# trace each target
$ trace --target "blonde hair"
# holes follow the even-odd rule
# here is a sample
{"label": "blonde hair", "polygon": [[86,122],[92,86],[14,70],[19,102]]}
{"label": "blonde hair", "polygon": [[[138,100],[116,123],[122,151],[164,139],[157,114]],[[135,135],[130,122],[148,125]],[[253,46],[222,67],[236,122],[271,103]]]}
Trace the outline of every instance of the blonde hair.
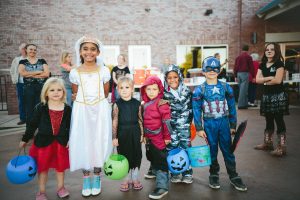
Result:
{"label": "blonde hair", "polygon": [[119,57],[122,57],[124,64],[126,62],[126,58],[125,54],[119,54],[118,58]]}
{"label": "blonde hair", "polygon": [[61,58],[60,62],[62,63],[60,64],[65,64],[66,60],[66,58],[72,53],[70,53],[66,51],[64,52],[62,52]]}
{"label": "blonde hair", "polygon": [[64,81],[60,78],[58,78],[52,77],[48,79],[45,83],[42,89],[40,97],[42,103],[46,104],[48,102],[48,98],[47,94],[49,89],[51,85],[58,84],[63,90],[63,96],[61,100],[62,102],[66,103],[66,90],[64,85]]}
{"label": "blonde hair", "polygon": [[117,86],[118,86],[123,83],[128,83],[132,88],[134,86],[134,82],[133,81],[130,77],[124,76],[123,76],[118,79],[118,83]]}

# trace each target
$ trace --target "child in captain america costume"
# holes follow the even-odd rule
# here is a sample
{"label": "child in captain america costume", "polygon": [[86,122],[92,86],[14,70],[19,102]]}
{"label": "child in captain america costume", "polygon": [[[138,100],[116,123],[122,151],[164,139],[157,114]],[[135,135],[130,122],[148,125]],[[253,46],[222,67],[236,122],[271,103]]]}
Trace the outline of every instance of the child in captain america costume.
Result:
{"label": "child in captain america costume", "polygon": [[218,80],[217,77],[220,72],[220,61],[213,57],[209,57],[203,60],[202,69],[206,78],[206,81],[195,89],[193,93],[192,101],[194,120],[197,135],[207,139],[210,146],[211,158],[212,163],[210,167],[209,186],[214,189],[220,189],[219,174],[220,167],[217,159],[218,149],[218,145],[219,145],[223,155],[227,172],[229,176],[231,184],[239,191],[246,191],[247,189],[241,178],[236,171],[235,155],[230,151],[231,143],[231,134],[235,133],[237,121],[237,114],[236,112],[234,94],[232,88],[227,84]]}

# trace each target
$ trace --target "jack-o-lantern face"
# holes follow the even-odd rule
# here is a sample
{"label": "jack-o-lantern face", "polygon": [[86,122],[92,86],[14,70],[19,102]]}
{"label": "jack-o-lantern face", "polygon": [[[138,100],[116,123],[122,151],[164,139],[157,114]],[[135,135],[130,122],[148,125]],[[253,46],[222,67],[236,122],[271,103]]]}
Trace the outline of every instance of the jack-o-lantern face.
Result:
{"label": "jack-o-lantern face", "polygon": [[108,165],[105,166],[104,171],[105,175],[107,176],[111,176],[113,173],[112,169],[112,165],[110,164],[111,165],[106,166]]}
{"label": "jack-o-lantern face", "polygon": [[116,154],[112,154],[109,158],[104,164],[104,172],[107,177],[113,180],[119,180],[123,178],[128,174],[129,168],[129,164],[127,158],[122,155]]}
{"label": "jack-o-lantern face", "polygon": [[30,177],[34,177],[36,174],[36,169],[31,166],[29,166],[28,171],[28,176]]}
{"label": "jack-o-lantern face", "polygon": [[185,168],[187,164],[184,158],[180,156],[176,157],[174,157],[171,161],[171,166],[170,164],[171,168],[175,171],[181,171]]}
{"label": "jack-o-lantern face", "polygon": [[176,149],[170,150],[167,157],[168,167],[171,172],[171,173],[178,174],[183,172],[187,170],[189,166],[189,159],[187,154],[184,149],[176,148]]}

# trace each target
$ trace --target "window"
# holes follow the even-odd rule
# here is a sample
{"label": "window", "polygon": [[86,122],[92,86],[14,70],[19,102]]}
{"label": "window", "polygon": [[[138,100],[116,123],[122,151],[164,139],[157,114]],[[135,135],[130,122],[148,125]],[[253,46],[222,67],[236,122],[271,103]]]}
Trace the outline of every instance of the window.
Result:
{"label": "window", "polygon": [[[212,45],[208,45],[210,46],[203,46],[202,51],[202,60],[207,57],[210,56],[214,56],[215,53],[219,53],[220,55],[220,64],[225,63],[226,59],[228,59],[227,49],[227,45],[219,45],[221,46],[215,45],[216,46]],[[228,64],[226,63],[223,67],[227,69],[228,69]]]}
{"label": "window", "polygon": [[148,67],[148,68],[151,67],[151,46],[149,45],[129,45],[128,50],[128,58],[130,71],[132,71],[135,69],[143,68]]}
{"label": "window", "polygon": [[[214,56],[215,53],[219,53],[220,55],[220,60],[221,64],[225,62],[225,61],[228,57],[228,45],[177,45],[176,47],[176,51],[177,65],[183,65],[181,64],[188,62],[191,66],[192,62],[191,61],[187,61],[186,58],[191,59],[192,55],[192,50],[196,48],[197,49],[199,49],[199,51],[198,56],[201,56],[201,61],[202,63],[203,59],[209,56]],[[223,67],[228,67],[227,64]],[[199,55],[200,54],[201,52],[201,55]],[[191,56],[186,56],[189,55]]]}
{"label": "window", "polygon": [[120,46],[118,45],[104,45],[103,48],[103,52],[102,57],[100,53],[100,55],[103,59],[104,62],[106,66],[110,67],[111,66],[115,66],[119,63],[117,63],[117,58],[120,53]]}
{"label": "window", "polygon": [[176,48],[176,56],[177,60],[176,61],[177,65],[179,65],[179,66],[186,62],[186,55],[191,54],[192,54],[192,49],[195,47],[201,48],[201,45],[177,45]]}

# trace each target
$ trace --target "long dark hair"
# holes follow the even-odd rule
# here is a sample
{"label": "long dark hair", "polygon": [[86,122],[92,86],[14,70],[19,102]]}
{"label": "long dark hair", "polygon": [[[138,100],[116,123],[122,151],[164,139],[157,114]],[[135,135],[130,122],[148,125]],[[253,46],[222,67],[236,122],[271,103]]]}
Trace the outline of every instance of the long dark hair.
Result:
{"label": "long dark hair", "polygon": [[265,45],[264,54],[262,58],[262,63],[267,63],[268,59],[266,56],[265,52],[268,46],[272,44],[274,45],[274,48],[275,54],[272,60],[272,62],[280,61],[284,61],[283,56],[282,56],[279,44],[274,42],[270,42],[272,43],[268,43]]}
{"label": "long dark hair", "polygon": [[[82,56],[80,54],[80,59],[82,65],[84,62],[84,60]],[[81,51],[83,44],[87,43],[88,42],[85,42],[80,44],[80,48],[79,48]],[[99,52],[100,52],[99,46],[93,43],[91,44],[94,44]],[[96,57],[95,62],[97,62],[97,58]]]}

